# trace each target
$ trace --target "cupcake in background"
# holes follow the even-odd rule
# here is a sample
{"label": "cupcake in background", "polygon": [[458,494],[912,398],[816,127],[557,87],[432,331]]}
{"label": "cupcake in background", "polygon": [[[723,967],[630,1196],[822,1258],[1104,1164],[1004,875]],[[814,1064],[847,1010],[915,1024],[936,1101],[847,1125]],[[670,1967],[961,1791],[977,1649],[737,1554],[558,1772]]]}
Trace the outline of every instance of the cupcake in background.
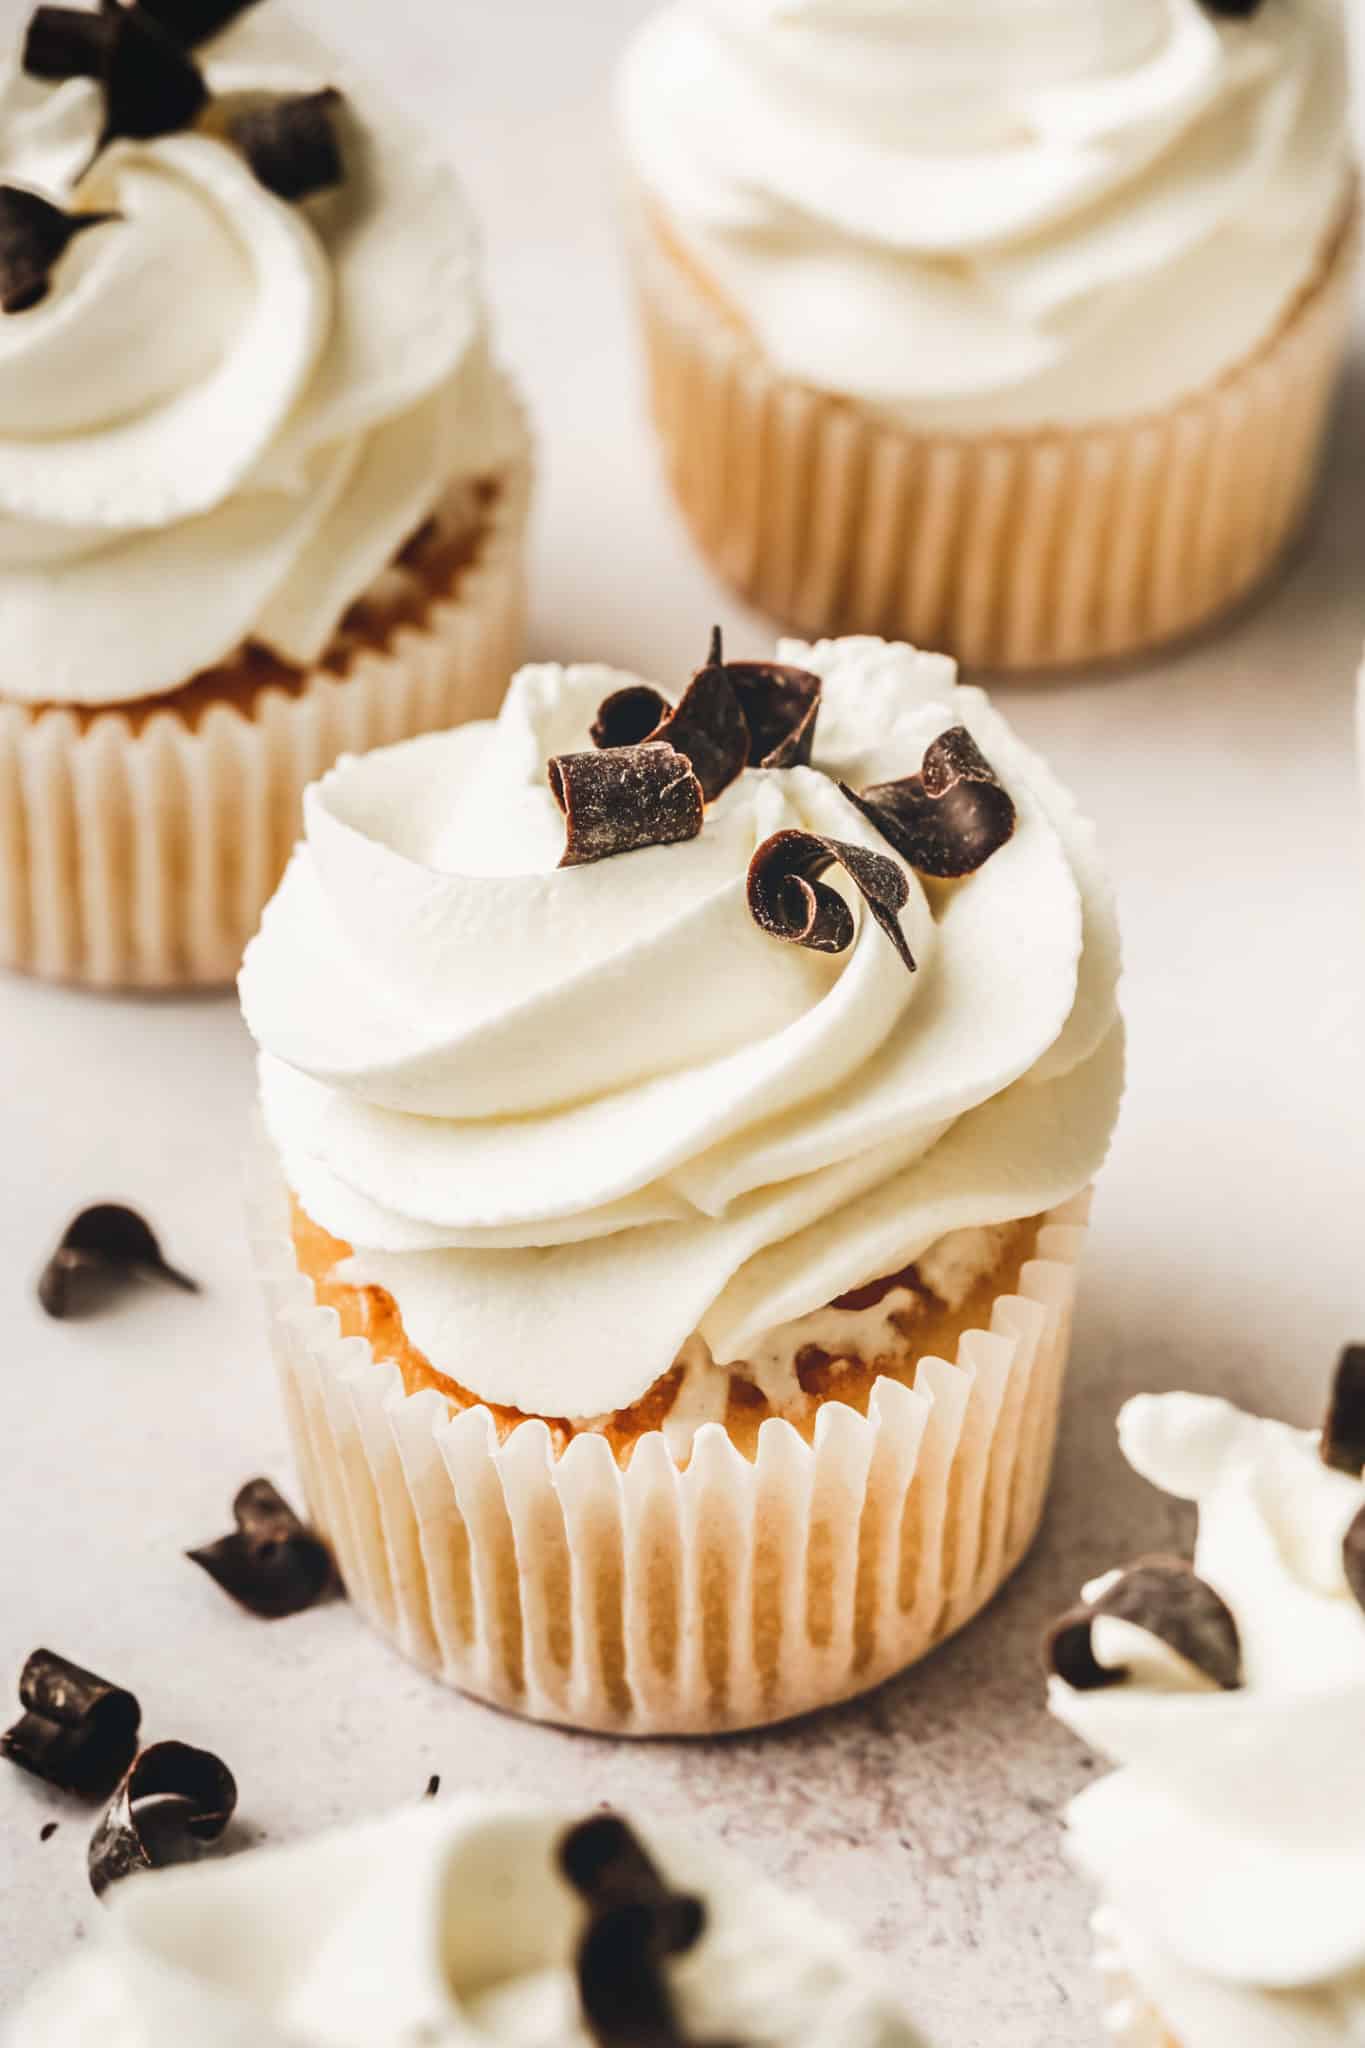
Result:
{"label": "cupcake in background", "polygon": [[1115,915],[1089,824],[978,691],[958,688],[952,662],[875,640],[784,645],[780,664],[727,662],[718,643],[681,700],[604,667],[531,667],[516,678],[499,719],[345,762],[306,795],[306,836],[243,966],[243,1011],[259,1046],[266,1147],[255,1175],[253,1237],[307,1499],[359,1607],[416,1661],[477,1696],[539,1718],[630,1734],[709,1731],[775,1721],[863,1691],[916,1659],[978,1612],[1030,1545],[1047,1486],[1090,1183],[1107,1152],[1123,1076]]}
{"label": "cupcake in background", "polygon": [[4,2033],[5,2048],[86,2048],[93,2039],[136,2042],[143,2048],[365,2048],[621,2048],[633,2042],[732,2048],[920,2048],[919,2038],[870,1957],[806,1904],[758,1878],[721,1846],[653,1822],[640,1830],[602,1809],[583,1820],[547,1809],[465,1796],[337,1831],[303,1844],[125,1881],[90,1941],[30,1997]]}
{"label": "cupcake in background", "polygon": [[1085,1605],[1062,1619],[1050,1640],[1052,1710],[1117,1769],[1074,1801],[1068,1814],[1070,1854],[1104,1896],[1095,1922],[1107,1996],[1106,2039],[1143,2048],[1343,2048],[1365,2037],[1365,1798],[1358,1761],[1365,1700],[1365,1350],[1343,1354],[1324,1431],[1309,1433],[1247,1415],[1221,1400],[1182,1394],[1135,1399],[1120,1414],[1120,1442],[1131,1465],[1158,1486],[1199,1506],[1194,1566],[1152,1558],[1086,1588]]}
{"label": "cupcake in background", "polygon": [[729,582],[771,614],[807,633],[876,632],[945,648],[968,664],[1012,671],[1131,654],[1204,626],[1252,591],[1301,525],[1348,324],[1356,241],[1342,0],[1073,0],[1043,9],[994,0],[965,9],[919,0],[669,0],[629,47],[619,82],[631,245],[657,421],[673,486],[699,545]]}
{"label": "cupcake in background", "polygon": [[494,710],[519,653],[529,442],[514,396],[490,355],[475,236],[454,175],[419,132],[267,0],[37,10],[0,92],[0,813],[0,963],[97,985],[169,986],[230,980],[298,833],[300,791],[340,755]]}

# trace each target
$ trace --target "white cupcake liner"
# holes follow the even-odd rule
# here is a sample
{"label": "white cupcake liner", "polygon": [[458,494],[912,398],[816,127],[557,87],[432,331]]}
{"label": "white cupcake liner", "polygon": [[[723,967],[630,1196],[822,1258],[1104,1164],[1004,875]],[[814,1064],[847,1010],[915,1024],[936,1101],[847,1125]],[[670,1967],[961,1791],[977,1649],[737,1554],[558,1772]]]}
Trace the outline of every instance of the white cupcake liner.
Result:
{"label": "white cupcake liner", "polygon": [[0,700],[0,965],[90,986],[159,989],[230,982],[299,835],[302,791],[346,752],[359,752],[496,711],[521,655],[525,609],[523,553],[532,481],[528,439],[525,453],[499,477],[476,557],[458,570],[446,594],[433,596],[420,623],[399,625],[385,646],[361,648],[341,675],[319,669],[293,691],[267,686],[244,712],[231,702],[213,703],[193,725],[168,707],[138,728],[116,707],[83,722],[70,708],[32,709]]}
{"label": "white cupcake liner", "polygon": [[1121,1922],[1111,1908],[1102,1905],[1092,1916],[1091,1924],[1094,1941],[1094,1963],[1102,1985],[1104,2038],[1114,2048],[1182,2048],[1132,1975],[1123,1943]]}
{"label": "white cupcake liner", "polygon": [[1162,413],[1112,426],[956,436],[916,433],[883,415],[779,375],[672,250],[645,203],[634,204],[631,242],[655,417],[675,495],[699,545],[724,577],[755,605],[809,638],[867,632],[947,651],[968,666],[1006,671],[1061,667],[1125,656],[1186,636],[1235,608],[1271,570],[1296,535],[1310,500],[1333,389],[1346,345],[1359,234],[1355,206],[1324,256],[1322,271],[1266,345],[1214,385]]}
{"label": "white cupcake liner", "polygon": [[919,1365],[914,1388],[879,1379],[866,1417],[834,1400],[821,1406],[812,1446],[784,1419],[765,1420],[751,1463],[718,1423],[703,1426],[681,1471],[657,1429],[641,1436],[624,1471],[601,1435],[579,1433],[557,1458],[545,1423],[527,1419],[500,1442],[487,1408],[455,1413],[434,1389],[407,1396],[396,1366],[378,1361],[363,1337],[345,1337],[295,1260],[286,1195],[273,1156],[262,1144],[251,1165],[251,1234],[293,1441],[311,1515],[334,1549],[353,1603],[415,1662],[469,1694],[538,1720],[626,1735],[717,1732],[776,1722],[863,1692],[905,1667],[969,1621],[1025,1555],[1039,1524],[1050,1470],[1089,1195],[1049,1215],[1015,1293],[995,1300],[988,1326],[963,1335],[955,1363],[929,1358]]}

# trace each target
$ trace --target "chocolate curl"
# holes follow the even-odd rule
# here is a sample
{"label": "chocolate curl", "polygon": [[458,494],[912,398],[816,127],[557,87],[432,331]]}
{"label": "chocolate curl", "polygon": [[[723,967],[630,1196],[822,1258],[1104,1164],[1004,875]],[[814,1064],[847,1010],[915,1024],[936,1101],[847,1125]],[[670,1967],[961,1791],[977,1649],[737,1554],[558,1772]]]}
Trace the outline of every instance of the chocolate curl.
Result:
{"label": "chocolate curl", "polygon": [[677,843],[697,837],[702,830],[704,801],[701,785],[688,760],[666,743],[653,742],[644,745],[555,756],[548,764],[549,785],[566,819],[566,847],[559,866],[586,864],[649,846]]}
{"label": "chocolate curl", "polygon": [[52,270],[74,237],[86,230],[121,218],[111,211],[70,214],[38,194],[21,187],[0,184],[0,308],[6,315],[24,312],[44,300],[50,289]]}
{"label": "chocolate curl", "polygon": [[1077,1691],[1105,1689],[1123,1683],[1132,1675],[1127,1667],[1101,1665],[1094,1653],[1092,1631],[1095,1620],[1105,1616],[1125,1620],[1160,1641],[1223,1690],[1236,1690],[1243,1684],[1240,1640],[1235,1620],[1221,1597],[1182,1560],[1155,1556],[1130,1566],[1096,1602],[1071,1609],[1054,1624],[1045,1640],[1045,1656],[1050,1670]]}
{"label": "chocolate curl", "polygon": [[89,1882],[98,1897],[126,1877],[191,1860],[221,1839],[234,1813],[238,1798],[236,1782],[224,1763],[213,1754],[172,1740],[150,1746],[137,1756],[92,1837],[88,1853]]}
{"label": "chocolate curl", "polygon": [[181,43],[164,29],[152,13],[142,6],[121,6],[104,0],[104,17],[109,25],[100,76],[105,100],[105,116],[99,148],[118,138],[150,139],[190,126],[207,103],[208,91],[201,73]]}
{"label": "chocolate curl", "polygon": [[0,1736],[0,1754],[23,1770],[69,1792],[91,1799],[107,1796],[129,1767],[136,1751],[141,1712],[136,1696],[48,1650],[39,1648],[28,1658],[20,1678],[19,1697],[26,1712],[18,1722]]}
{"label": "chocolate curl", "polygon": [[1365,1611],[1365,1508],[1361,1508],[1348,1529],[1343,1544],[1343,1563],[1348,1586],[1358,1605]]}
{"label": "chocolate curl", "polygon": [[595,748],[609,749],[641,745],[655,737],[661,725],[671,716],[672,707],[662,693],[647,684],[628,685],[608,695],[600,705],[590,734]]}
{"label": "chocolate curl", "polygon": [[22,68],[28,75],[48,81],[59,82],[72,77],[101,78],[115,27],[111,14],[43,4],[35,10],[26,29],[21,58]]}
{"label": "chocolate curl", "polygon": [[1320,1454],[1323,1464],[1357,1478],[1365,1474],[1365,1345],[1353,1345],[1343,1349],[1337,1364],[1321,1437]]}
{"label": "chocolate curl", "polygon": [[893,848],[921,875],[950,881],[977,872],[1013,835],[1017,813],[1013,802],[965,727],[954,727],[939,736],[926,751],[920,772],[858,793],[841,784],[844,794],[864,813]]}
{"label": "chocolate curl", "polygon": [[154,17],[167,34],[186,47],[193,47],[216,36],[233,20],[256,4],[259,0],[140,0],[143,11]]}
{"label": "chocolate curl", "polygon": [[280,96],[244,110],[229,122],[229,135],[242,151],[253,174],[264,187],[286,201],[297,202],[343,182],[345,171],[334,119],[343,97],[335,87],[304,94]]}
{"label": "chocolate curl", "polygon": [[39,1302],[50,1317],[63,1320],[100,1306],[121,1287],[136,1279],[157,1279],[192,1294],[199,1291],[197,1282],[167,1262],[154,1233],[138,1212],[119,1204],[98,1204],[83,1211],[71,1222],[39,1279]]}
{"label": "chocolate curl", "polygon": [[907,878],[896,862],[860,846],[788,828],[769,837],[755,852],[749,865],[747,890],[750,913],[761,929],[778,938],[826,953],[841,953],[852,943],[855,928],[852,912],[841,895],[818,878],[838,862],[854,881],[876,922],[893,944],[908,971],[915,972],[916,964],[900,926],[899,913],[910,896]]}
{"label": "chocolate curl", "polygon": [[253,1614],[266,1619],[285,1618],[313,1606],[340,1590],[329,1548],[303,1523],[267,1478],[257,1478],[242,1487],[233,1502],[236,1531],[212,1543],[186,1552],[187,1557],[205,1570],[228,1595]]}

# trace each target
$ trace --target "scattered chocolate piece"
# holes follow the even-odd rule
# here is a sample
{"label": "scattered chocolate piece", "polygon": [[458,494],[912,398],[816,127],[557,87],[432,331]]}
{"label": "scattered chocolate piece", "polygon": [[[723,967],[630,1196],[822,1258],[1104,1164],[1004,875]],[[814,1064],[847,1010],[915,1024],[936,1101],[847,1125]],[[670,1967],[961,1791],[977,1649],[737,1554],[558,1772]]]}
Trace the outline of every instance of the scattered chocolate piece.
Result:
{"label": "scattered chocolate piece", "polygon": [[1263,0],[1204,0],[1204,4],[1210,12],[1223,17],[1238,19],[1248,19],[1259,10]]}
{"label": "scattered chocolate piece", "polygon": [[237,1804],[237,1788],[231,1772],[215,1755],[172,1740],[143,1749],[127,1772],[91,1841],[88,1854],[89,1879],[98,1897],[112,1885],[128,1876],[193,1859],[202,1849],[220,1841]]}
{"label": "scattered chocolate piece", "polygon": [[920,772],[857,792],[841,784],[844,793],[919,874],[940,879],[957,879],[976,872],[1011,839],[1016,823],[1015,805],[965,727],[953,727],[939,736],[926,750]]}
{"label": "scattered chocolate piece", "polygon": [[909,898],[909,884],[897,862],[860,846],[788,828],[771,836],[753,853],[748,872],[748,904],[755,922],[770,935],[823,952],[840,953],[852,943],[855,928],[852,912],[842,896],[818,879],[836,861],[851,876],[878,925],[891,941],[908,970],[914,973],[916,964],[900,926],[898,914]]}
{"label": "scattered chocolate piece", "polygon": [[208,91],[203,77],[182,43],[166,31],[150,10],[138,5],[118,5],[105,0],[103,15],[109,25],[100,73],[105,103],[105,115],[99,148],[119,138],[149,139],[190,126],[207,102]]}
{"label": "scattered chocolate piece", "polygon": [[747,765],[778,769],[810,764],[822,689],[821,677],[812,672],[773,662],[724,662],[722,628],[715,626],[712,634],[705,673],[719,671],[727,678],[739,702],[749,735]]}
{"label": "scattered chocolate piece", "polygon": [[74,237],[82,232],[121,218],[114,212],[69,213],[37,193],[13,185],[0,185],[0,312],[16,315],[40,303],[49,294],[52,270]]}
{"label": "scattered chocolate piece", "polygon": [[701,1898],[671,1889],[628,1824],[611,1813],[599,1813],[576,1825],[560,1841],[559,1862],[565,1878],[589,1908],[590,1919],[579,1945],[576,1968],[584,2017],[599,2048],[686,2048],[663,1968],[666,1959],[690,1951],[704,1931],[706,1915]]}
{"label": "scattered chocolate piece", "polygon": [[696,673],[680,701],[649,738],[669,744],[692,763],[706,802],[714,801],[742,771],[749,759],[749,732],[735,691],[725,668],[707,666]]}
{"label": "scattered chocolate piece", "polygon": [[230,120],[229,132],[259,182],[277,196],[293,203],[341,183],[346,175],[334,118],[343,98],[336,88],[327,88],[305,94],[283,95],[250,107]]}
{"label": "scattered chocolate piece", "polygon": [[1120,1618],[1152,1635],[1225,1691],[1239,1689],[1243,1683],[1240,1639],[1234,1618],[1221,1597],[1182,1560],[1155,1556],[1130,1565],[1094,1605],[1081,1605],[1064,1614],[1047,1633],[1045,1653],[1049,1668],[1075,1690],[1096,1690],[1120,1684],[1130,1676],[1129,1668],[1103,1666],[1093,1654],[1092,1627],[1097,1617]]}
{"label": "scattered chocolate piece", "polygon": [[1365,1610],[1365,1508],[1362,1508],[1348,1528],[1343,1546],[1343,1563],[1349,1588],[1358,1605]]}
{"label": "scattered chocolate piece", "polygon": [[608,695],[601,703],[591,731],[593,745],[599,749],[629,747],[645,743],[657,734],[661,725],[671,716],[672,707],[662,693],[646,683],[626,686]]}
{"label": "scattered chocolate piece", "polygon": [[423,1797],[430,1800],[438,1796],[441,1785],[441,1776],[434,1773],[429,1778]]}
{"label": "scattered chocolate piece", "polygon": [[198,1282],[166,1262],[153,1230],[137,1212],[120,1204],[99,1204],[84,1210],[71,1222],[39,1279],[39,1302],[50,1316],[59,1319],[75,1316],[99,1306],[130,1279],[157,1279],[190,1293],[199,1292]]}
{"label": "scattered chocolate piece", "polygon": [[28,75],[48,81],[62,81],[74,77],[101,78],[115,25],[111,14],[54,5],[40,5],[31,17],[24,37],[21,66]]}
{"label": "scattered chocolate piece", "polygon": [[58,1832],[59,1823],[55,1821],[48,1821],[40,1830],[40,1842],[45,1844]]}
{"label": "scattered chocolate piece", "polygon": [[19,1697],[25,1711],[19,1722],[0,1735],[0,1756],[62,1790],[92,1799],[106,1796],[127,1770],[136,1752],[141,1712],[136,1696],[47,1649],[38,1649],[28,1658],[19,1680]]}
{"label": "scattered chocolate piece", "polygon": [[1365,1344],[1344,1347],[1338,1360],[1321,1437],[1320,1454],[1325,1465],[1355,1477],[1365,1475]]}
{"label": "scattered chocolate piece", "polygon": [[236,1531],[212,1543],[185,1553],[190,1559],[204,1569],[227,1594],[252,1613],[266,1619],[284,1618],[304,1610],[333,1595],[339,1588],[331,1555],[323,1540],[306,1527],[267,1478],[257,1478],[242,1486],[233,1503]]}
{"label": "scattered chocolate piece", "polygon": [[566,845],[560,866],[589,863],[649,846],[676,843],[697,837],[702,830],[704,803],[701,785],[688,760],[667,743],[653,742],[643,745],[555,756],[548,764],[549,784],[566,820]]}
{"label": "scattered chocolate piece", "polygon": [[235,18],[257,4],[259,0],[139,0],[144,11],[153,16],[165,31],[183,45],[193,47],[216,36]]}

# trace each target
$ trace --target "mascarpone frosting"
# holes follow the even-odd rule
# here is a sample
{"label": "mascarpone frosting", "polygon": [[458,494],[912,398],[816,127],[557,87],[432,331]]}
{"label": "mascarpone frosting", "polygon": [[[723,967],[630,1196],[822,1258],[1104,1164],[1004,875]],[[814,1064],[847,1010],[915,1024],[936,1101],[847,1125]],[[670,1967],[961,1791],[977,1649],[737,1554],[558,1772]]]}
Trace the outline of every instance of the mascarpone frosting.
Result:
{"label": "mascarpone frosting", "polygon": [[80,209],[115,208],[123,218],[78,236],[55,267],[50,294],[32,310],[0,319],[0,695],[28,702],[125,703],[172,689],[234,653],[248,637],[305,668],[322,654],[346,610],[373,583],[454,482],[486,476],[516,453],[520,428],[490,358],[474,234],[454,174],[416,131],[266,0],[194,54],[213,94],[307,91],[335,83],[347,97],[337,116],[346,174],[341,187],[291,205],[265,189],[231,145],[198,130],[109,147],[86,174],[100,127],[101,96],[88,80],[45,86],[12,69],[0,77],[0,177]]}
{"label": "mascarpone frosting", "polygon": [[[951,1233],[1039,1214],[1084,1189],[1105,1156],[1122,1086],[1117,929],[1091,829],[1045,767],[946,659],[864,638],[780,650],[824,679],[813,767],[744,771],[709,808],[699,838],[561,870],[564,826],[545,777],[548,757],[584,747],[599,700],[636,679],[602,667],[529,667],[515,679],[500,718],[344,762],[306,795],[304,840],[243,964],[245,1018],[260,1045],[263,1115],[290,1184],[313,1220],[357,1250],[356,1277],[389,1289],[415,1347],[477,1397],[546,1417],[594,1418],[635,1403],[698,1335],[721,1367],[745,1360],[765,1334],[907,1265]],[[928,886],[911,874],[902,926],[920,968],[911,976],[854,893],[855,939],[839,956],[789,946],[759,930],[746,906],[745,874],[756,845],[786,826],[890,850],[831,777],[860,787],[917,770],[930,741],[957,724],[967,725],[1017,804],[1011,841],[964,883]]]}
{"label": "mascarpone frosting", "polygon": [[1229,370],[1269,335],[1316,267],[1348,186],[1347,68],[1342,0],[1265,0],[1251,19],[1220,18],[1198,0],[976,0],[673,0],[639,33],[624,62],[619,99],[628,159],[648,195],[782,372],[900,413],[912,426],[965,431],[1116,419],[1163,407]]}
{"label": "mascarpone frosting", "polygon": [[[334,1833],[309,1843],[129,1881],[115,1892],[96,1939],[26,2003],[6,2036],[7,2048],[187,2048],[412,2048],[592,2048],[579,2008],[572,1961],[586,1910],[556,1870],[556,1845],[577,1816],[509,1803],[462,1798]],[[670,1885],[702,1896],[708,1920],[696,1946],[666,1970],[688,2040],[744,2042],[746,2048],[917,2048],[918,2037],[881,1982],[875,1965],[807,1905],[756,1878],[725,1850],[672,1829],[650,1826],[640,1837]]]}
{"label": "mascarpone frosting", "polygon": [[1341,1561],[1344,1533],[1365,1504],[1365,1483],[1322,1464],[1317,1435],[1249,1416],[1219,1399],[1180,1394],[1130,1401],[1120,1417],[1120,1440],[1131,1465],[1163,1490],[1199,1504],[1195,1568],[1231,1608],[1241,1637],[1245,1685],[1217,1693],[1171,1656],[1130,1655],[1143,1639],[1126,1622],[1100,1620],[1092,1644],[1101,1664],[1133,1663],[1133,1677],[1111,1689],[1078,1692],[1053,1679],[1052,1708],[1081,1737],[1121,1768],[1077,1798],[1068,1812],[1073,1858],[1104,1890],[1106,1939],[1183,2048],[1320,2048],[1365,2041],[1365,1792],[1358,1759],[1365,1714],[1365,1614],[1350,1594]]}

